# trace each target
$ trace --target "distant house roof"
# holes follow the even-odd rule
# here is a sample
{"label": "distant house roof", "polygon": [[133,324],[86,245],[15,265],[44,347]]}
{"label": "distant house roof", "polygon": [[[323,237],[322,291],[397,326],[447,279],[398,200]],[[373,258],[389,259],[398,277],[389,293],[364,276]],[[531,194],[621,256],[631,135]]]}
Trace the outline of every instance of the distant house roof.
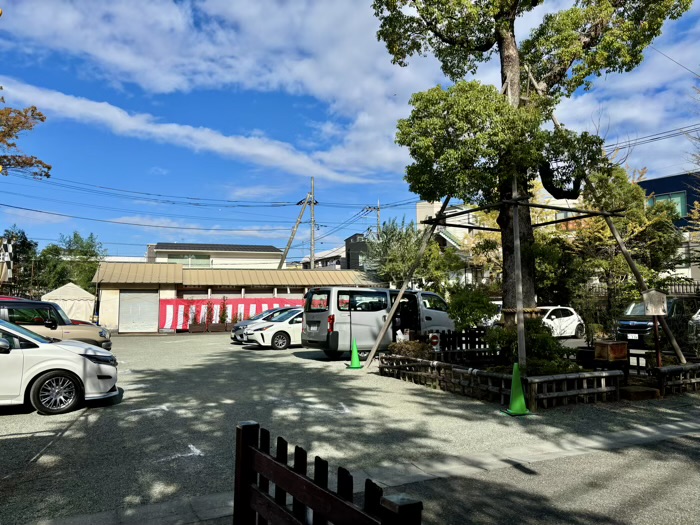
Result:
{"label": "distant house roof", "polygon": [[99,283],[164,284],[173,284],[182,283],[182,278],[183,268],[181,264],[153,263],[117,263],[101,262],[92,282]]}
{"label": "distant house roof", "polygon": [[154,250],[159,251],[186,251],[190,252],[194,251],[215,252],[253,252],[276,253],[283,253],[280,249],[270,245],[250,245],[228,244],[208,244],[186,243],[158,243],[154,245]]}
{"label": "distant house roof", "polygon": [[379,283],[374,282],[363,272],[352,270],[320,271],[316,270],[263,270],[191,268],[184,269],[182,264],[152,263],[107,263],[102,261],[92,282],[104,284],[180,284],[186,286],[239,286],[244,287],[263,286],[276,287],[353,286],[375,286]]}
{"label": "distant house roof", "polygon": [[[337,257],[341,257],[341,258],[346,256],[346,250],[345,246],[341,246],[333,249],[315,253],[315,261],[331,258]],[[300,262],[310,262],[310,256],[305,256]]]}

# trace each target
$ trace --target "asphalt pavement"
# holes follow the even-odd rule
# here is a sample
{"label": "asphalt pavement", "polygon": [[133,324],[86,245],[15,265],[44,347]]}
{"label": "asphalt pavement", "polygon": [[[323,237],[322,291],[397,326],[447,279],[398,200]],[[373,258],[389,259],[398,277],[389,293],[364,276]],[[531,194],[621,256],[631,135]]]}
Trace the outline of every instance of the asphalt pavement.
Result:
{"label": "asphalt pavement", "polygon": [[[686,395],[634,404],[625,402],[561,407],[524,418],[505,417],[498,406],[379,376],[376,372],[348,370],[344,361],[328,361],[322,353],[297,347],[282,352],[230,345],[227,334],[187,334],[166,336],[115,337],[113,350],[120,362],[120,381],[125,394],[119,403],[96,403],[65,416],[41,417],[29,408],[0,408],[0,523],[4,525],[63,519],[73,516],[139,516],[139,512],[188,501],[189,509],[212,497],[211,507],[221,506],[232,488],[234,429],[238,421],[257,420],[275,436],[279,435],[338,466],[349,468],[359,481],[369,476],[392,490],[398,486],[415,487],[414,483],[438,484],[491,471],[507,477],[516,463],[580,461],[614,448],[615,441],[625,447],[647,446],[658,440],[700,434],[700,427],[688,423],[700,420],[700,396]],[[442,523],[431,509],[440,499],[425,500],[427,523]],[[646,501],[653,496],[643,491],[638,497]]]}

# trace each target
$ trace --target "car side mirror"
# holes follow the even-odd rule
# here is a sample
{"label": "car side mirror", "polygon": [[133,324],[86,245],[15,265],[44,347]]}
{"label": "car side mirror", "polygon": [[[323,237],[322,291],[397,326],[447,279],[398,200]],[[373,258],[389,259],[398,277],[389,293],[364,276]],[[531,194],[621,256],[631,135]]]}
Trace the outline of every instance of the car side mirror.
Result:
{"label": "car side mirror", "polygon": [[52,330],[56,330],[58,325],[56,320],[49,319],[44,322],[44,326]]}
{"label": "car side mirror", "polygon": [[8,340],[3,338],[0,338],[0,354],[9,354],[11,349],[11,348],[10,344]]}

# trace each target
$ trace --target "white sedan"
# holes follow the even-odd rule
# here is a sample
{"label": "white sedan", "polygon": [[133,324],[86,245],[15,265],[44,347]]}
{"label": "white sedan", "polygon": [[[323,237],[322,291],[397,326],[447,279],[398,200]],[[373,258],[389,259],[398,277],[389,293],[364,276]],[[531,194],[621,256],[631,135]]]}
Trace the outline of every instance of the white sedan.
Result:
{"label": "white sedan", "polygon": [[0,405],[22,405],[27,398],[40,414],[61,414],[77,408],[83,401],[108,398],[120,394],[117,385],[117,361],[111,352],[87,343],[71,340],[50,340],[22,327],[0,320]]}
{"label": "white sedan", "polygon": [[585,325],[581,317],[571,307],[553,306],[544,306],[538,307],[543,319],[543,323],[551,329],[553,337],[572,337],[580,339],[585,337]]}
{"label": "white sedan", "polygon": [[295,308],[269,321],[258,322],[247,326],[245,333],[246,341],[263,346],[269,346],[275,349],[280,350],[286,349],[291,345],[301,345],[301,333],[303,309],[299,308]]}

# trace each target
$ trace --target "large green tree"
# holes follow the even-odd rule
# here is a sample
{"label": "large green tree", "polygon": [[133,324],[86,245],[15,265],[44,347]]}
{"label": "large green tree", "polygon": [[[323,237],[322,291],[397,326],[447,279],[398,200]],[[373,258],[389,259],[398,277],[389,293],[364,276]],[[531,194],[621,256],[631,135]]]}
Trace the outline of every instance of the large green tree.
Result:
{"label": "large green tree", "polygon": [[12,245],[12,262],[13,264],[11,281],[3,284],[3,290],[10,295],[32,298],[34,294],[35,282],[35,261],[37,254],[37,249],[38,243],[29,239],[24,231],[15,224],[10,228],[6,229],[2,235],[2,237],[8,240]]}
{"label": "large green tree", "polygon": [[[405,67],[411,55],[432,53],[440,61],[443,71],[456,84],[448,89],[437,88],[414,95],[411,102],[414,108],[410,117],[400,123],[397,142],[408,147],[414,162],[405,170],[410,189],[429,201],[451,196],[475,203],[493,203],[513,198],[513,179],[517,181],[520,195],[530,196],[533,180],[539,176],[545,189],[556,198],[576,198],[588,173],[606,170],[600,137],[569,131],[554,118],[554,109],[561,98],[570,96],[579,88],[591,89],[594,78],[607,73],[630,71],[642,61],[644,49],[660,34],[665,20],[678,18],[689,8],[693,0],[574,0],[573,6],[547,15],[523,42],[516,41],[516,22],[544,0],[374,0],[373,6],[380,23],[378,38],[384,42],[395,63]],[[498,222],[502,230],[504,307],[515,307],[515,275],[513,207],[509,205],[500,208]],[[519,206],[520,242],[523,248],[522,269],[524,306],[535,307],[535,272],[532,224],[528,207]],[[496,54],[500,66],[501,88],[461,80]],[[553,130],[544,129],[548,120],[556,122]]]}
{"label": "large green tree", "polygon": [[[400,223],[394,219],[383,223],[378,237],[367,237],[368,250],[367,257],[368,263],[367,268],[382,281],[396,285],[401,283],[409,276],[411,267],[415,264],[421,244],[423,235],[413,222],[406,224],[404,219]],[[432,240],[412,277],[415,283],[433,291],[444,292],[451,274],[458,270],[463,269],[464,263],[453,248],[448,248],[442,252],[436,241]]]}
{"label": "large green tree", "polygon": [[47,245],[41,252],[39,258],[40,276],[42,285],[48,289],[54,289],[72,281],[80,287],[93,293],[95,292],[95,286],[92,281],[100,262],[107,253],[94,234],[83,237],[76,231],[69,236],[61,235],[58,242]]}

